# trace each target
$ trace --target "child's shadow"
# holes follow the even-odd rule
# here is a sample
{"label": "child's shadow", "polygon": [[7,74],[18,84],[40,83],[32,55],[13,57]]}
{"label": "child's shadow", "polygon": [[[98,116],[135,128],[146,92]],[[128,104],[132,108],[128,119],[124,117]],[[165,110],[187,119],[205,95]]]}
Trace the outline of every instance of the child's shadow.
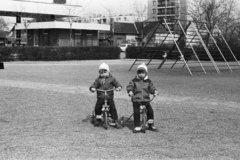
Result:
{"label": "child's shadow", "polygon": [[88,116],[84,119],[82,119],[82,123],[83,121],[84,123],[88,122],[92,124],[93,123],[92,119],[92,115],[86,115]]}
{"label": "child's shadow", "polygon": [[[132,119],[132,115],[131,117],[122,117],[119,121],[120,124],[123,124],[123,127],[126,127],[130,129],[131,130],[135,129],[134,128],[134,120]],[[124,119],[124,123],[123,120],[122,119]]]}

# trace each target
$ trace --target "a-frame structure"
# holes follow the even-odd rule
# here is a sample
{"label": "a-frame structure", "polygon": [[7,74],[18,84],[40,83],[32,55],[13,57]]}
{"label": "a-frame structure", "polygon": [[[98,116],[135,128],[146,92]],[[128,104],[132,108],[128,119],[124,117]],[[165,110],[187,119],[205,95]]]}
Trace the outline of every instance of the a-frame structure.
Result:
{"label": "a-frame structure", "polygon": [[195,72],[200,71],[206,73],[214,71],[220,73],[225,70],[233,71],[235,69],[240,69],[240,64],[217,26],[211,30],[209,29],[208,24],[199,22],[187,21],[182,21],[177,19],[172,21],[172,23],[167,23],[166,19],[162,18],[152,30],[146,37],[146,42],[143,47],[143,50],[139,53],[137,57],[131,66],[129,70],[131,70],[134,65],[138,65],[144,62],[148,65],[158,65],[158,70],[164,66],[171,65],[171,69],[176,68],[186,68],[191,76]]}

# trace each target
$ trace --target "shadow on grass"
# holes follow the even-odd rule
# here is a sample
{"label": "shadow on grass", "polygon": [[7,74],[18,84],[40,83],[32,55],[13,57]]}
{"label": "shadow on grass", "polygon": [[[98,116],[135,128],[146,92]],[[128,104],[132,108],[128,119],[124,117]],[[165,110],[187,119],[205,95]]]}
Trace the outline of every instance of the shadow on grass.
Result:
{"label": "shadow on grass", "polygon": [[83,119],[82,120],[83,123],[89,122],[89,123],[93,124],[93,122],[92,115],[87,115],[87,117]]}
{"label": "shadow on grass", "polygon": [[[123,127],[127,127],[128,128],[131,130],[135,129],[134,128],[134,122],[132,118],[132,115],[128,116],[130,117],[120,117],[122,118],[118,119],[118,123]],[[83,123],[90,123],[90,124],[94,125],[93,122],[92,115],[87,115],[87,117],[83,119],[82,120]],[[122,121],[124,118],[124,122]]]}
{"label": "shadow on grass", "polygon": [[128,116],[130,117],[123,117],[119,120],[122,124],[123,118],[124,120],[123,125],[131,130],[135,129],[134,128],[134,120],[132,119],[132,115]]}

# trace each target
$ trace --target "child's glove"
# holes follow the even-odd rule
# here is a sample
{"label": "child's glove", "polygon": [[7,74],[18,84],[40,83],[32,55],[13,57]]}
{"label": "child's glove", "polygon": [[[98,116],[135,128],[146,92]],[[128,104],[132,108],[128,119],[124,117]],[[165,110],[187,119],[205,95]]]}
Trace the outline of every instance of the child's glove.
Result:
{"label": "child's glove", "polygon": [[91,92],[95,92],[97,90],[95,88],[91,88]]}
{"label": "child's glove", "polygon": [[131,91],[128,92],[129,97],[132,97],[133,96],[133,92]]}
{"label": "child's glove", "polygon": [[116,91],[121,91],[121,89],[123,88],[120,87],[116,88]]}
{"label": "child's glove", "polygon": [[158,91],[156,90],[155,89],[154,96],[157,96],[158,95]]}

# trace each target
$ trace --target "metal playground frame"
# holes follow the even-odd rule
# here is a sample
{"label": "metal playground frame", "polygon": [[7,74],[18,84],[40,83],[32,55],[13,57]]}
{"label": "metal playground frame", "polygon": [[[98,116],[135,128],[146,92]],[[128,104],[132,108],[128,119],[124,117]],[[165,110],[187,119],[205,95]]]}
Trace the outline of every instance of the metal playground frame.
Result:
{"label": "metal playground frame", "polygon": [[171,65],[171,69],[176,68],[187,68],[188,72],[193,76],[193,72],[203,72],[206,74],[210,72],[215,72],[220,73],[225,70],[229,70],[231,72],[236,69],[240,69],[240,64],[234,54],[227,42],[223,36],[220,30],[217,25],[211,29],[210,25],[202,22],[185,21],[177,19],[174,19],[170,22],[163,18],[157,22],[158,23],[146,37],[142,52],[140,52],[135,60],[131,66],[129,70],[130,71],[134,65],[138,65],[144,62],[148,65],[158,65],[157,69],[161,69],[164,66]]}

